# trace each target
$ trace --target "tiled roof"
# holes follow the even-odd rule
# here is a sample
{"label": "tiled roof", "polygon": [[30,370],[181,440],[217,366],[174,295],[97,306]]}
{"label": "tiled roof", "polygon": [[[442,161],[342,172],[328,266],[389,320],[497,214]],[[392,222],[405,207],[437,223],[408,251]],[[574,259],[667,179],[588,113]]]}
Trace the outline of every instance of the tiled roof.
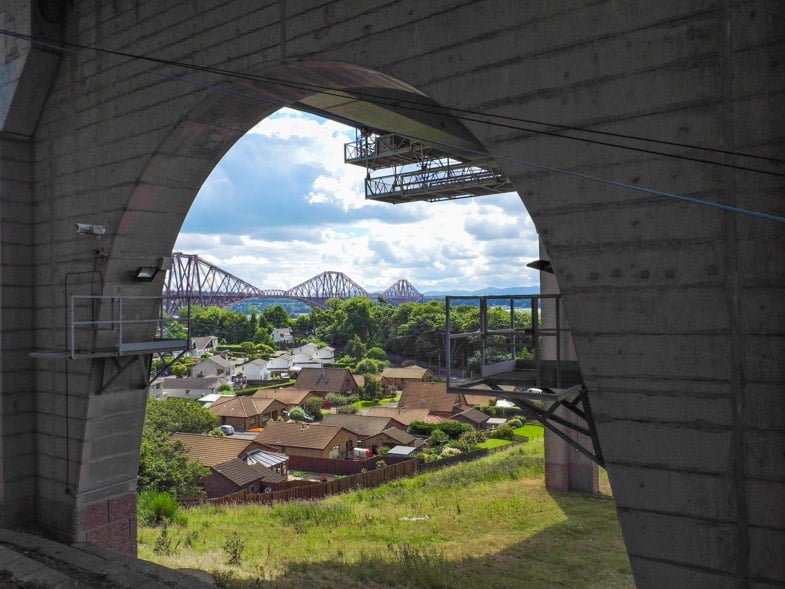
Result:
{"label": "tiled roof", "polygon": [[381,378],[396,379],[415,379],[419,380],[425,377],[429,371],[429,369],[415,365],[403,368],[399,368],[389,367],[384,369],[381,374]]}
{"label": "tiled roof", "polygon": [[[282,403],[278,402],[274,399],[265,399],[255,398],[248,396],[240,396],[231,398],[219,399],[208,408],[213,414],[223,417],[241,417],[245,418],[263,414],[266,412],[284,408]],[[271,406],[274,404],[278,406]]]}
{"label": "tiled roof", "polygon": [[219,355],[215,355],[208,358],[206,358],[194,366],[198,366],[203,363],[208,362],[212,362],[220,366],[225,367],[230,367],[234,364],[231,361]]}
{"label": "tiled roof", "polygon": [[496,397],[485,396],[481,395],[476,395],[464,394],[463,396],[465,404],[472,407],[475,407],[479,405],[492,405],[496,401]]}
{"label": "tiled roof", "polygon": [[407,426],[414,421],[425,421],[429,414],[429,409],[401,409],[390,407],[372,407],[366,411],[366,416],[380,416],[389,417]]}
{"label": "tiled roof", "polygon": [[489,419],[488,415],[474,408],[470,408],[455,415],[454,417],[460,416],[473,423],[478,425],[485,423]]}
{"label": "tiled roof", "polygon": [[288,406],[303,404],[309,395],[314,396],[310,391],[291,388],[284,388],[282,389],[267,389],[257,390],[252,396],[252,398],[259,399],[274,399]]}
{"label": "tiled roof", "polygon": [[294,423],[286,423],[272,422],[267,425],[262,433],[256,437],[255,442],[265,445],[316,449],[323,450],[330,446],[333,440],[343,428],[337,426],[321,425],[302,425]]}
{"label": "tiled roof", "polygon": [[418,445],[414,442],[418,442],[422,443],[422,441],[410,434],[396,427],[392,427],[384,430],[382,433],[386,435],[395,441],[400,445],[404,445],[413,446]]}
{"label": "tiled roof", "polygon": [[352,376],[356,383],[359,389],[360,388],[365,386],[366,379],[364,375],[358,374],[353,374]]}
{"label": "tiled roof", "polygon": [[453,394],[447,393],[446,383],[410,381],[403,382],[403,390],[398,403],[399,407],[403,407],[411,409],[427,409],[432,412],[453,413],[456,407],[462,400],[461,396]]}
{"label": "tiled roof", "polygon": [[225,477],[239,486],[244,486],[256,481],[260,480],[267,483],[278,483],[286,480],[283,476],[260,464],[255,463],[250,465],[238,458],[235,458],[226,462],[212,466],[213,470],[220,473]]}
{"label": "tiled roof", "polygon": [[173,439],[182,441],[187,446],[189,458],[209,467],[237,458],[253,443],[248,440],[242,440],[225,437],[188,433],[174,433]]}
{"label": "tiled roof", "polygon": [[339,414],[329,414],[324,416],[323,421],[323,425],[331,425],[343,427],[363,437],[368,437],[376,435],[388,428],[391,420],[390,417],[361,415]]}
{"label": "tiled roof", "polygon": [[347,378],[351,381],[351,373],[347,370],[343,368],[303,368],[298,375],[295,385],[296,389],[303,389],[311,391],[336,392],[341,392],[345,391],[347,387],[345,385]]}

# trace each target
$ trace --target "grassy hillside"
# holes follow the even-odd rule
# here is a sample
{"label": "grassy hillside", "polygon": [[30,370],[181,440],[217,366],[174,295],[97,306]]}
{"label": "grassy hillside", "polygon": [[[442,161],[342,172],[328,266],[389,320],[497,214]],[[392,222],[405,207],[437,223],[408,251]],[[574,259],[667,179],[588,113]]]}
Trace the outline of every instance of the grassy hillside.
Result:
{"label": "grassy hillside", "polygon": [[[633,583],[612,500],[608,495],[586,496],[548,492],[543,485],[542,437],[525,445],[512,447],[487,458],[372,489],[354,492],[315,503],[292,503],[270,507],[200,507],[186,511],[186,523],[170,527],[162,543],[160,528],[139,529],[139,556],[172,567],[190,567],[219,572],[219,580],[228,587],[320,588],[443,587],[501,588],[540,587],[633,587]],[[233,551],[225,542],[233,537],[241,555],[241,565],[225,564]],[[173,555],[160,553],[169,541]]]}

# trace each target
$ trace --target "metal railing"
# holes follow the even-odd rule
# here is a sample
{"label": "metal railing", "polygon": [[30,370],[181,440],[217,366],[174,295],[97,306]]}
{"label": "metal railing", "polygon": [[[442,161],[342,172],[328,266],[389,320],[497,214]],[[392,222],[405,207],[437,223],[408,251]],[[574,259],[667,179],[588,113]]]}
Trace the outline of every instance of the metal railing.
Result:
{"label": "metal railing", "polygon": [[[462,386],[473,378],[455,378],[456,369],[453,365],[453,342],[472,339],[479,340],[480,363],[478,376],[480,380],[501,374],[520,371],[523,366],[534,371],[534,383],[539,386],[543,381],[543,368],[545,361],[553,364],[555,386],[562,387],[563,363],[563,349],[569,329],[562,326],[561,309],[561,297],[557,294],[539,294],[533,295],[471,296],[445,296],[446,323],[445,332],[445,356],[448,386]],[[469,332],[453,333],[451,317],[452,304],[457,301],[479,301],[479,329]],[[509,310],[509,327],[491,329],[489,325],[488,310],[495,307]],[[516,313],[530,310],[531,325],[516,325]],[[501,349],[504,359],[500,361],[497,354],[493,362],[489,361],[489,348]],[[522,361],[517,355],[525,347],[532,358]],[[548,310],[547,321],[543,326],[543,306],[550,304],[554,307]],[[552,338],[552,346],[547,346],[549,354],[544,352],[546,338]],[[517,303],[528,302],[528,307]],[[492,304],[503,302],[507,304]]]}
{"label": "metal railing", "polygon": [[[190,300],[187,305],[188,313],[186,318],[166,316],[163,311],[166,296],[154,296],[73,295],[70,299],[68,325],[68,356],[72,359],[91,357],[167,352],[187,348],[190,337]],[[151,312],[152,307],[156,309],[154,318]],[[180,328],[175,335],[175,323]]]}

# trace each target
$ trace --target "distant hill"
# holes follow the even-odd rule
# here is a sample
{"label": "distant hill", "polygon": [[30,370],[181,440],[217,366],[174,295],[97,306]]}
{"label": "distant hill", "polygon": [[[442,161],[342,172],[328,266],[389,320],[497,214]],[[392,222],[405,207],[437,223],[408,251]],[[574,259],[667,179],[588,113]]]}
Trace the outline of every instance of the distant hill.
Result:
{"label": "distant hill", "polygon": [[519,295],[538,294],[540,290],[539,286],[517,286],[513,287],[489,287],[473,291],[465,290],[437,291],[429,291],[422,293],[427,297],[462,296],[483,296],[506,295]]}

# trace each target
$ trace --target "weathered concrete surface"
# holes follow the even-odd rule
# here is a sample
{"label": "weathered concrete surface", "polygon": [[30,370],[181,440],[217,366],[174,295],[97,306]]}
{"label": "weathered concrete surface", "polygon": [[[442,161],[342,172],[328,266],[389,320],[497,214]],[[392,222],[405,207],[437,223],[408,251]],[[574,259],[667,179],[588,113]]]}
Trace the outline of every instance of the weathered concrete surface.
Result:
{"label": "weathered concrete surface", "polygon": [[[785,212],[783,179],[470,123],[465,124],[479,142],[502,159],[551,254],[595,416],[637,582],[643,586],[752,586],[785,581],[781,556],[785,551],[785,353],[785,266],[783,225],[537,170],[520,162],[525,160],[781,215]],[[133,492],[144,397],[139,371],[126,371],[104,394],[95,394],[119,369],[110,361],[29,361],[30,348],[64,347],[65,297],[77,293],[153,294],[161,284],[134,285],[129,271],[170,252],[181,223],[202,181],[233,142],[281,102],[301,100],[338,109],[327,96],[191,71],[188,84],[176,80],[177,68],[82,50],[51,53],[3,37],[0,161],[0,281],[2,523],[32,518],[58,537],[82,541],[92,532],[132,552],[132,512],[110,521],[110,503]],[[780,2],[762,0],[530,3],[497,0],[281,1],[170,2],[127,0],[66,3],[62,25],[49,25],[30,2],[13,0],[0,6],[0,25],[20,31],[55,30],[67,41],[340,88],[417,90],[448,106],[782,157],[785,134],[785,26]],[[110,234],[100,241],[73,235],[74,221],[107,224]],[[389,114],[357,103],[340,109],[348,117],[393,121]],[[456,121],[442,115],[430,119],[431,129],[454,129]]]}

